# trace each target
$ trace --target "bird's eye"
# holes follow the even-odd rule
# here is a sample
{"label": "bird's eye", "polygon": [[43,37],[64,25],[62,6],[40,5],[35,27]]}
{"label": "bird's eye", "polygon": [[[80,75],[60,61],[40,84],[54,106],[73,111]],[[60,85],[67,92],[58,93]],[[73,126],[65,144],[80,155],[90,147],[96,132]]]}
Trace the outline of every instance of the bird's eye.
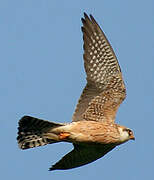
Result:
{"label": "bird's eye", "polygon": [[129,129],[127,129],[128,134],[131,135],[132,133],[133,132]]}
{"label": "bird's eye", "polygon": [[125,129],[128,133],[130,136],[132,133],[133,132],[129,129]]}

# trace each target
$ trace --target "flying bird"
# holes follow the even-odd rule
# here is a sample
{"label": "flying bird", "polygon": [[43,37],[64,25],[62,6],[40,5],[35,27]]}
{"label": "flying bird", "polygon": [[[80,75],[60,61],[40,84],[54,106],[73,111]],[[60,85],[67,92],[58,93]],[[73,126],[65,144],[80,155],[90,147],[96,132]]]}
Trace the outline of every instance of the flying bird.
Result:
{"label": "flying bird", "polygon": [[54,143],[63,142],[73,143],[74,149],[63,157],[62,159],[52,166],[49,170],[63,170],[75,168],[92,162],[100,158],[117,146],[130,140],[135,140],[132,130],[128,128],[115,123],[115,119],[116,113],[120,105],[126,97],[126,91],[124,82],[122,77],[122,73],[115,54],[108,40],[92,15],[89,16],[84,12],[84,18],[81,19],[83,24],[82,29],[84,45],[84,53],[83,57],[84,61],[84,66],[87,77],[87,83],[80,97],[72,118],[72,123],[59,123],[42,120],[31,116],[25,116],[20,119],[19,123],[17,140],[18,144],[21,149],[27,149]]}

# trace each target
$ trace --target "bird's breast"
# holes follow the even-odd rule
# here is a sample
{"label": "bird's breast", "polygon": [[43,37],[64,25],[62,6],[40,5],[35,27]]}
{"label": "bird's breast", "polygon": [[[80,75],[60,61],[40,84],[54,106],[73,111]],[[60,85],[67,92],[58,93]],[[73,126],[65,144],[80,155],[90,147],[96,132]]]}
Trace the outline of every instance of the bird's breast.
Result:
{"label": "bird's breast", "polygon": [[106,123],[101,122],[89,121],[77,121],[79,122],[74,122],[69,124],[62,127],[59,128],[61,128],[61,132],[66,132],[70,133],[70,137],[69,135],[66,141],[77,143],[97,143],[104,144],[113,143],[117,143],[119,136],[116,125],[114,124],[109,123],[105,122]]}

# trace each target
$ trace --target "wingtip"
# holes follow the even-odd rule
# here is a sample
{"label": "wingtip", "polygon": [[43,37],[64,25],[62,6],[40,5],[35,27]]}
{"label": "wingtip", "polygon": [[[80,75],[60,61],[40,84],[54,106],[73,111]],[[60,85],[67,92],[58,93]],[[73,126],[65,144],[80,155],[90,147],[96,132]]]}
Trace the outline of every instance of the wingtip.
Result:
{"label": "wingtip", "polygon": [[94,19],[93,15],[91,14],[89,15],[91,19]]}
{"label": "wingtip", "polygon": [[85,21],[85,20],[82,16],[81,20],[84,25]]}
{"label": "wingtip", "polygon": [[98,25],[95,19],[92,14],[90,14],[90,18],[92,22],[94,22]]}
{"label": "wingtip", "polygon": [[49,171],[53,171],[54,169],[52,167],[47,170]]}
{"label": "wingtip", "polygon": [[84,17],[87,18],[88,18],[87,12],[86,14],[84,11]]}
{"label": "wingtip", "polygon": [[47,170],[50,171],[59,170],[57,169],[52,166],[53,167],[51,167]]}
{"label": "wingtip", "polygon": [[84,16],[85,20],[86,18],[90,19],[94,19],[94,18],[92,14],[91,15],[90,13],[88,17],[87,13],[84,12]]}
{"label": "wingtip", "polygon": [[84,27],[87,23],[88,22],[92,21],[91,20],[88,15],[84,12],[84,17],[81,18],[81,20]]}
{"label": "wingtip", "polygon": [[87,20],[91,21],[90,16],[92,16],[91,13],[88,17],[87,13],[84,12],[84,18],[82,18],[86,21]]}
{"label": "wingtip", "polygon": [[89,16],[84,12],[84,17],[81,18],[81,20],[83,24],[84,25],[89,22],[89,23],[93,23],[98,25],[95,19],[91,13]]}

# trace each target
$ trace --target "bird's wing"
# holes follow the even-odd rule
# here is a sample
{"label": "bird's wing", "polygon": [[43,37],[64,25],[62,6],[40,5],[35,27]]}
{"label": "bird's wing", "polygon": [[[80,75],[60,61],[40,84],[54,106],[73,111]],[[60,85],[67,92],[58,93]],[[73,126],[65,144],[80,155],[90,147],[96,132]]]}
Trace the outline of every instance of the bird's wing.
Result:
{"label": "bird's wing", "polygon": [[110,151],[116,146],[111,144],[101,145],[85,145],[87,146],[81,145],[75,145],[74,143],[74,149],[63,157],[62,159],[52,166],[49,170],[63,170],[70,169],[82,166],[92,162],[100,158]]}
{"label": "bird's wing", "polygon": [[82,28],[84,44],[84,65],[87,76],[87,84],[85,88],[82,93],[73,116],[73,121],[87,120],[100,121],[108,120],[110,121],[114,121],[117,110],[119,106],[125,98],[126,94],[126,91],[122,76],[121,70],[116,57],[111,46],[105,36],[105,35],[91,14],[89,18],[85,13],[82,19],[83,24]]}

